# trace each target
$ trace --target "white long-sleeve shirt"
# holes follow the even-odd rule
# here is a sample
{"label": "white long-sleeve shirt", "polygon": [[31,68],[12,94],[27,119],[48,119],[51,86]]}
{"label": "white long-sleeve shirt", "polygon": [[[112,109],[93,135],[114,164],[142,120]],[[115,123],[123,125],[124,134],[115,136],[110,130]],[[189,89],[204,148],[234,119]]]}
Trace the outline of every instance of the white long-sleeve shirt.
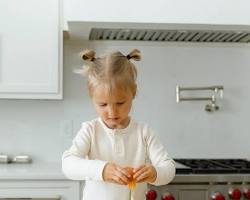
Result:
{"label": "white long-sleeve shirt", "polygon": [[[160,141],[156,137],[153,131],[147,125],[137,122],[131,118],[129,125],[123,129],[110,129],[104,124],[101,118],[98,118],[87,122],[83,122],[81,128],[74,139],[70,148],[63,153],[62,160],[62,170],[66,177],[75,180],[85,180],[85,185],[83,193],[83,200],[91,200],[95,199],[110,200],[129,200],[129,190],[127,186],[106,182],[105,183],[102,176],[103,168],[107,162],[112,162],[125,167],[138,167],[149,162],[154,166],[157,172],[157,177],[153,185],[162,185],[167,184],[175,177],[175,163],[168,155]],[[147,183],[138,183],[134,192],[134,200],[144,200],[147,187]]]}

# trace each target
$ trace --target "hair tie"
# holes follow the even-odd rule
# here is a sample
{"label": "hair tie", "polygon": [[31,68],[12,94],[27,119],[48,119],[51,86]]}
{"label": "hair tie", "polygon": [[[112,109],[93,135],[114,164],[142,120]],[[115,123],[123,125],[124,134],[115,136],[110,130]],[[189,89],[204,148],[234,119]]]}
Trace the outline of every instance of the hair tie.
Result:
{"label": "hair tie", "polygon": [[132,56],[128,55],[126,56],[129,61],[131,58],[131,57]]}
{"label": "hair tie", "polygon": [[90,61],[94,61],[95,59],[95,57],[92,57]]}

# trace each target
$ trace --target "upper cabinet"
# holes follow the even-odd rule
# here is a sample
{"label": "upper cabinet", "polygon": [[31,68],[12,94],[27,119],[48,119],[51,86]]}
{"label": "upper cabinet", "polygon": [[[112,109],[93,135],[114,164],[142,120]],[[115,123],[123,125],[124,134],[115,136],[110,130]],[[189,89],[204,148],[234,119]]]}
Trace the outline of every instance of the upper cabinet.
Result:
{"label": "upper cabinet", "polygon": [[144,41],[150,41],[187,42],[214,42],[221,43],[228,42],[250,43],[250,14],[249,10],[250,4],[249,0],[230,1],[226,0],[212,0],[208,1],[192,0],[187,1],[179,0],[168,0],[140,1],[128,0],[124,2],[113,0],[100,1],[96,0],[87,1],[77,0],[64,1],[64,11],[65,15],[64,22],[64,27],[65,33],[68,33],[70,39],[75,40],[109,40]]}
{"label": "upper cabinet", "polygon": [[105,22],[120,22],[143,23],[169,23],[192,24],[219,24],[242,25],[250,25],[250,14],[249,10],[250,6],[250,0],[244,0],[232,1],[224,0],[212,0],[208,1],[194,0],[185,1],[181,0],[162,0],[146,1],[140,0],[136,1],[132,0],[128,0],[123,2],[115,0],[108,0],[104,1],[94,0],[89,1],[75,0],[64,0],[65,20],[68,21],[83,21],[96,22],[100,21]]}
{"label": "upper cabinet", "polygon": [[62,31],[63,21],[61,13],[62,11],[62,2],[59,0],[21,0],[1,0],[0,3],[0,98],[29,99],[62,99]]}

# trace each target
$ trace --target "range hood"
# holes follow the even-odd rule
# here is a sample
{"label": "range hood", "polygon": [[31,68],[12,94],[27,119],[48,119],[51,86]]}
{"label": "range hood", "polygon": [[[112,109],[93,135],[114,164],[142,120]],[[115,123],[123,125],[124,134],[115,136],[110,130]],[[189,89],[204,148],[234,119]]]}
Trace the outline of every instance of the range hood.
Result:
{"label": "range hood", "polygon": [[177,24],[155,23],[129,23],[123,22],[119,23],[115,22],[94,22],[72,21],[68,21],[68,32],[70,39],[75,40],[105,40],[142,41],[174,42],[212,43],[250,43],[250,26],[246,25],[226,25],[198,24]]}

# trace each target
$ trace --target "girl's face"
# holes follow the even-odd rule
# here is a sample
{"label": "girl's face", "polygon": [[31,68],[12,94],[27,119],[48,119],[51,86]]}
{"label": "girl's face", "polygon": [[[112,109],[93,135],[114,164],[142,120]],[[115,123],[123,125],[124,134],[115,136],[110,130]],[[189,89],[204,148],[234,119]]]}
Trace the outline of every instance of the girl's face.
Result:
{"label": "girl's face", "polygon": [[116,89],[110,94],[108,90],[105,86],[106,85],[100,85],[93,89],[92,98],[94,104],[97,112],[103,121],[108,127],[112,129],[117,128],[119,129],[124,128],[128,125],[129,121],[129,119],[128,115],[131,109],[134,96],[132,91],[130,90],[122,90]]}

